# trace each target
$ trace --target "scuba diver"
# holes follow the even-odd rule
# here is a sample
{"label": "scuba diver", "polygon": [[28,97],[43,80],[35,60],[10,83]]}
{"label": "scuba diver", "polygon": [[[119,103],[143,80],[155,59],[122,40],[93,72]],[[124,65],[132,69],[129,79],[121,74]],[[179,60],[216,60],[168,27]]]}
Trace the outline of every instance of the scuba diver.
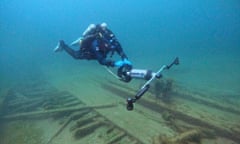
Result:
{"label": "scuba diver", "polygon": [[[83,33],[82,37],[78,38],[78,39],[71,43],[71,46],[80,46],[80,50],[75,50],[71,48],[62,40],[60,40],[54,51],[57,52],[64,50],[75,59],[98,60],[97,61],[102,65],[104,65],[108,67],[118,67],[118,68],[124,65],[132,65],[128,58],[124,52],[120,44],[115,36],[112,31],[107,28],[107,24],[105,23],[101,23],[103,24],[90,24],[86,30]],[[117,52],[118,54],[121,58],[121,60],[117,61],[112,60],[107,58],[110,53],[110,58],[113,56],[114,52]]]}

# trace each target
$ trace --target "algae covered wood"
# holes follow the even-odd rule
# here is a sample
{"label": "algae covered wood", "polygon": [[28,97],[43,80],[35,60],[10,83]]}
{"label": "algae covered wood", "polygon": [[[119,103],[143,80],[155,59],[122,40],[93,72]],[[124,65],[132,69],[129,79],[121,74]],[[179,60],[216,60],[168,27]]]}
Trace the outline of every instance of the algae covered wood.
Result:
{"label": "algae covered wood", "polygon": [[16,114],[3,116],[2,115],[2,119],[8,120],[13,119],[20,119],[26,117],[41,116],[46,115],[50,115],[55,113],[66,112],[74,112],[79,110],[90,109],[97,109],[110,108],[115,106],[117,105],[111,104],[107,105],[92,106],[76,107],[65,108],[49,110],[42,111],[30,112]]}

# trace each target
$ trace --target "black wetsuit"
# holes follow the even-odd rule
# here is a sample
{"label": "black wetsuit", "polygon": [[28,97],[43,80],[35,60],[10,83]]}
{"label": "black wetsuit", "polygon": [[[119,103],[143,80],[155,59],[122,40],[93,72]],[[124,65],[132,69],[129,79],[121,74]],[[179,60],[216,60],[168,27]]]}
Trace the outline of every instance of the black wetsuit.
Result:
{"label": "black wetsuit", "polygon": [[102,65],[104,65],[114,67],[114,61],[107,59],[108,54],[111,52],[111,56],[116,52],[120,55],[122,59],[127,58],[126,54],[124,53],[122,48],[120,44],[113,33],[108,29],[107,28],[103,29],[98,25],[96,25],[96,28],[90,31],[84,35],[80,48],[80,49],[76,51],[72,49],[68,46],[64,44],[63,49],[74,58],[77,59],[97,60]]}

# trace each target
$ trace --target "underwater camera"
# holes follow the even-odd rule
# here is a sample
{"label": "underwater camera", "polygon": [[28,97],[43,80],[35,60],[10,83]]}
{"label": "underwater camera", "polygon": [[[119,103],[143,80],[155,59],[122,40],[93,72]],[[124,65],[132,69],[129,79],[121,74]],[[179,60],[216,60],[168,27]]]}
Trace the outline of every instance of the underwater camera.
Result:
{"label": "underwater camera", "polygon": [[125,82],[129,82],[134,78],[138,79],[142,79],[146,80],[145,84],[141,87],[133,98],[127,98],[127,102],[126,107],[128,111],[130,111],[134,109],[134,103],[138,100],[148,91],[150,87],[150,83],[155,79],[157,78],[158,79],[162,78],[162,71],[167,70],[165,69],[169,70],[173,65],[179,65],[179,58],[177,57],[168,65],[164,65],[156,72],[152,72],[151,70],[139,69],[132,69],[132,66],[127,64],[124,65],[119,68],[118,71],[117,76],[118,74],[119,79]]}

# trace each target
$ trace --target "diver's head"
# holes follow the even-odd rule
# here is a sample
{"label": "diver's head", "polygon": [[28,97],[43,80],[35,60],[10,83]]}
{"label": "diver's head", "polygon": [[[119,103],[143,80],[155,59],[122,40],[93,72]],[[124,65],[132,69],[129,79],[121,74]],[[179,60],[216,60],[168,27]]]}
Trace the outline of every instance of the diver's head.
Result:
{"label": "diver's head", "polygon": [[107,29],[107,25],[104,21],[103,23],[99,24],[96,25],[96,30],[97,32],[104,31]]}

